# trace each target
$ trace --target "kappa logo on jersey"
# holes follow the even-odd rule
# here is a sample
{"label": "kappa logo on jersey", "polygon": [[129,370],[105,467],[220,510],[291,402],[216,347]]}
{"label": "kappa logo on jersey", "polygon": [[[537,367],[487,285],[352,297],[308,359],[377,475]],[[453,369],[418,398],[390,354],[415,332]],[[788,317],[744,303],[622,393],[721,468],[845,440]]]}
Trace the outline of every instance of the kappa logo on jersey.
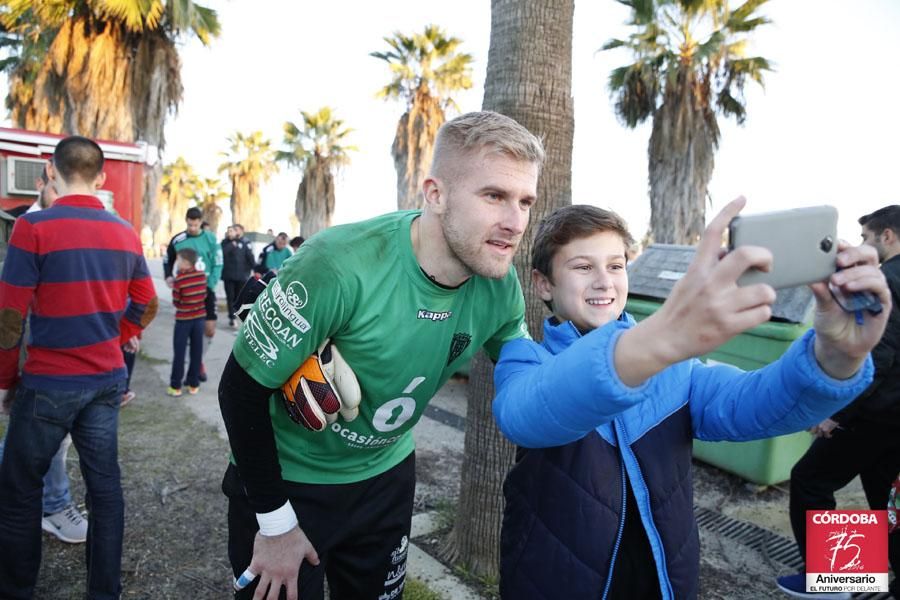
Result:
{"label": "kappa logo on jersey", "polygon": [[456,332],[451,341],[447,364],[449,365],[460,356],[471,343],[471,334]]}
{"label": "kappa logo on jersey", "polygon": [[417,319],[421,320],[442,321],[449,319],[452,315],[452,311],[436,312],[431,311],[424,309],[419,309],[417,315]]}

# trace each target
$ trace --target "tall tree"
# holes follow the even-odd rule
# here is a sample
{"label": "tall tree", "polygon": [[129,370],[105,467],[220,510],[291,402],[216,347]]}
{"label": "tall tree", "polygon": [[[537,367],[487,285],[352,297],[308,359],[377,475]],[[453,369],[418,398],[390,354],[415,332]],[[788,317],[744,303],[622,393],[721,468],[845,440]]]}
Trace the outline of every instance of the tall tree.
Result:
{"label": "tall tree", "polygon": [[187,209],[196,204],[200,188],[200,179],[192,166],[180,155],[175,161],[163,167],[159,200],[162,222],[157,232],[157,243],[166,244],[174,233],[183,229],[185,216]]}
{"label": "tall tree", "polygon": [[757,14],[757,9],[769,0],[748,0],[732,11],[729,0],[618,0],[633,10],[629,24],[634,31],[626,40],[612,39],[602,49],[626,48],[632,51],[635,62],[615,69],[610,75],[609,86],[617,114],[625,125],[633,128],[651,116],[652,128],[648,151],[651,210],[650,236],[657,243],[695,244],[704,230],[706,201],[720,134],[716,114],[733,117],[742,125],[746,115],[744,88],[748,78],[763,85],[763,72],[772,69],[766,58],[746,56],[749,34],[771,21]]}
{"label": "tall tree", "polygon": [[246,135],[238,131],[227,139],[229,146],[228,151],[220,153],[226,160],[219,167],[218,172],[228,174],[231,186],[230,206],[234,222],[241,223],[247,231],[255,231],[259,229],[261,204],[260,195],[260,186],[279,170],[275,160],[276,155],[270,140],[264,139],[261,131],[256,131]]}
{"label": "tall tree", "polygon": [[223,212],[220,202],[230,197],[230,193],[220,179],[216,178],[204,178],[199,182],[198,197],[198,202],[203,212],[203,220],[209,223],[210,227],[213,232],[218,232],[220,220]]}
{"label": "tall tree", "polygon": [[435,25],[428,25],[422,33],[409,36],[397,32],[391,37],[383,38],[391,50],[384,52],[373,52],[369,55],[388,62],[392,75],[392,81],[378,92],[378,96],[387,99],[398,99],[405,104],[406,110],[399,121],[392,149],[397,177],[398,209],[420,208],[422,204],[421,190],[432,156],[435,138],[438,130],[445,120],[445,109],[457,106],[450,95],[459,90],[471,88],[471,55],[457,52],[462,41],[455,37],[447,37],[444,31]]}
{"label": "tall tree", "polygon": [[295,205],[295,213],[300,225],[300,235],[307,238],[320,230],[330,226],[335,206],[335,177],[338,169],[350,163],[349,152],[358,150],[355,146],[346,144],[346,138],[353,131],[346,127],[343,120],[335,118],[331,108],[323,107],[314,113],[300,111],[303,119],[301,127],[290,121],[285,123],[283,144],[287,149],[277,153],[277,159],[301,170],[303,175],[298,188]]}
{"label": "tall tree", "polygon": [[[574,109],[571,94],[572,39],[574,0],[491,0],[491,36],[483,108],[508,115],[542,138],[545,146],[546,159],[538,187],[538,201],[531,210],[532,226],[554,209],[571,203],[571,164],[574,129]],[[514,460],[513,446],[502,437],[493,420],[490,409],[493,392],[493,367],[484,354],[479,352],[472,365],[468,390],[466,435],[457,518],[446,549],[447,557],[465,562],[470,570],[480,575],[495,576],[498,572],[500,527],[503,505],[502,482]],[[514,262],[525,296],[527,325],[533,334],[540,332],[545,308],[532,289],[530,260],[535,228],[530,226],[523,238]]]}
{"label": "tall tree", "polygon": [[[220,32],[216,11],[185,0],[0,0],[0,22],[4,30],[2,44],[14,47],[13,56],[1,65],[9,75],[9,94],[6,100],[13,121],[18,127],[61,134],[73,134],[131,142],[143,140],[156,152],[165,146],[164,127],[166,116],[176,109],[182,97],[181,66],[175,42],[192,33],[205,45]],[[161,168],[157,159],[156,168],[148,170],[144,196],[144,220],[154,229],[160,225],[156,197]]]}

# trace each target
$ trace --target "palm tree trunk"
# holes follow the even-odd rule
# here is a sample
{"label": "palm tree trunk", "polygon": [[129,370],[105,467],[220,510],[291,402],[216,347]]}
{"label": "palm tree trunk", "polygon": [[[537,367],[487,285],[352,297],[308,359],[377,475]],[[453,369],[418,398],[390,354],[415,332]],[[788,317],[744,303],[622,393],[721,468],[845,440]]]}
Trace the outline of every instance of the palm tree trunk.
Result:
{"label": "palm tree trunk", "polygon": [[663,103],[654,115],[653,126],[648,148],[648,168],[651,208],[650,234],[654,242],[676,244],[696,244],[705,229],[705,213],[708,184],[712,176],[714,165],[714,155],[718,139],[718,129],[714,112],[699,101],[695,89],[698,84],[692,71],[686,70],[678,74],[675,83],[667,84]]}
{"label": "palm tree trunk", "polygon": [[[574,111],[571,93],[571,70],[574,0],[492,0],[492,27],[483,109],[505,113],[545,140],[546,160],[538,188],[538,201],[532,211],[531,222],[535,223],[554,209],[571,203],[571,162],[574,128]],[[493,368],[483,356],[473,362],[468,393],[468,414],[462,474],[462,484],[456,522],[445,549],[447,557],[461,560],[477,575],[496,576],[499,564],[499,538],[503,503],[501,483],[513,462],[514,448],[499,432],[490,415]],[[527,231],[515,260],[526,301],[526,320],[532,333],[540,332],[544,306],[533,292],[529,275],[534,226]]]}
{"label": "palm tree trunk", "polygon": [[335,195],[334,178],[327,164],[316,160],[305,172],[302,180],[298,189],[295,207],[296,216],[300,224],[300,235],[307,239],[317,232],[331,226],[335,203]]}
{"label": "palm tree trunk", "polygon": [[445,120],[445,115],[438,100],[427,93],[427,89],[420,88],[417,92],[410,108],[400,119],[392,148],[392,153],[397,174],[398,210],[421,208],[423,200],[422,193],[422,186],[432,159],[435,140],[438,130]]}
{"label": "palm tree trunk", "polygon": [[242,224],[246,231],[258,231],[260,226],[260,211],[258,194],[254,199],[254,190],[251,182],[243,177],[232,177],[231,209],[233,217],[233,222]]}

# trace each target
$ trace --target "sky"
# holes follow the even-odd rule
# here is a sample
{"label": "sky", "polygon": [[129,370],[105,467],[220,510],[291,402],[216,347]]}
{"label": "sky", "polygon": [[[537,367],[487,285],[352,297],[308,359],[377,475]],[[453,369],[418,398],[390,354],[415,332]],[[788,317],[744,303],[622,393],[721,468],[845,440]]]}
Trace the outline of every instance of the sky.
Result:
{"label": "sky", "polygon": [[[177,115],[167,121],[165,162],[183,156],[204,176],[214,176],[229,134],[260,130],[280,148],[284,121],[301,122],[300,110],[315,111],[327,104],[354,131],[347,140],[359,148],[337,180],[335,223],[344,223],[388,212],[396,207],[396,175],[389,151],[403,107],[399,102],[379,100],[374,94],[390,79],[387,64],[368,55],[387,48],[382,38],[396,31],[413,34],[433,22],[464,41],[460,49],[473,55],[473,88],[455,97],[463,112],[481,109],[490,33],[490,0],[393,0],[386,2],[283,0],[200,0],[218,11],[223,34],[207,48],[194,39],[180,44],[184,98]],[[757,31],[750,51],[773,60],[777,71],[767,74],[765,91],[751,82],[747,90],[748,117],[743,127],[720,118],[721,139],[709,192],[713,200],[708,219],[729,200],[742,193],[749,199],[745,213],[830,203],[840,210],[839,235],[854,242],[859,239],[858,216],[899,200],[895,183],[900,120],[895,104],[900,96],[900,80],[895,73],[900,50],[900,2],[889,0],[773,0],[760,11],[775,22]],[[611,69],[630,61],[625,51],[597,52],[607,39],[627,36],[628,9],[613,0],[576,0],[573,53],[573,94],[575,102],[575,132],[573,166],[573,202],[598,205],[621,213],[638,239],[648,226],[647,161],[650,122],[630,131],[615,119],[606,82]],[[263,227],[286,230],[301,172],[285,167],[263,187]]]}

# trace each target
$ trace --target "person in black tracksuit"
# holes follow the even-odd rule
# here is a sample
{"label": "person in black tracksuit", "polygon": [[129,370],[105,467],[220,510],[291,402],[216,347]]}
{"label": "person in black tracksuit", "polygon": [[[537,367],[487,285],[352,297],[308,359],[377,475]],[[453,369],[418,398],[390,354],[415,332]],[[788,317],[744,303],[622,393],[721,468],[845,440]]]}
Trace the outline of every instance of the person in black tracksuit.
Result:
{"label": "person in black tracksuit", "polygon": [[241,288],[250,276],[254,265],[254,257],[250,243],[242,236],[243,228],[238,225],[232,225],[227,228],[225,238],[221,243],[224,264],[222,274],[222,278],[225,289],[228,311],[229,325],[233,327],[235,318],[233,304],[239,293]]}
{"label": "person in black tracksuit", "polygon": [[[801,552],[805,556],[806,511],[836,508],[835,493],[859,474],[869,506],[875,510],[884,510],[893,481],[900,470],[900,205],[892,205],[860,218],[864,243],[876,248],[891,294],[893,306],[884,335],[872,352],[875,369],[875,378],[872,384],[851,404],[813,428],[816,438],[810,448],[791,471],[790,493],[790,515],[793,532]],[[900,531],[889,536],[889,561],[896,575],[900,569]],[[900,598],[900,579],[895,578],[890,587],[895,598]]]}

